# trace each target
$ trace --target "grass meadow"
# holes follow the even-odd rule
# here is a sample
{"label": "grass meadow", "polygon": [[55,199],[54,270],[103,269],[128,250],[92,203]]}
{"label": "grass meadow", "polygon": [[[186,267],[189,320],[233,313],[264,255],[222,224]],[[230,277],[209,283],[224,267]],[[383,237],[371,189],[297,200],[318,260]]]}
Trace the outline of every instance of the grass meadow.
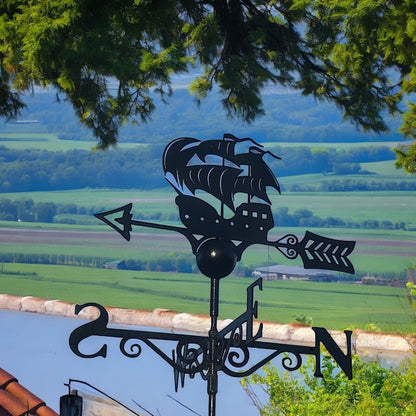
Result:
{"label": "grass meadow", "polygon": [[408,191],[398,192],[357,192],[309,193],[301,192],[297,193],[291,192],[282,195],[273,199],[275,209],[281,206],[287,206],[290,213],[302,207],[310,210],[317,216],[323,218],[332,217],[341,219],[345,221],[361,222],[366,219],[371,220],[398,222],[404,221],[411,228],[416,227],[416,218],[414,214],[414,209],[416,206],[416,193]]}
{"label": "grass meadow", "polygon": [[[209,300],[210,286],[209,279],[201,275],[189,274],[131,271],[112,270],[65,266],[10,264],[2,264],[0,268],[1,292],[24,296],[28,295],[79,303],[95,301],[104,305],[149,310],[162,307],[182,312],[205,314],[209,315]],[[297,316],[304,314],[311,317],[314,325],[332,329],[363,328],[375,327],[384,332],[395,333],[412,333],[415,329],[405,311],[404,289],[387,287],[334,283],[321,283],[290,281],[263,281],[263,291],[255,290],[255,297],[259,304],[259,320],[286,323],[295,322]],[[246,288],[254,279],[234,277],[228,277],[220,281],[220,317],[233,319],[246,310]]]}
{"label": "grass meadow", "polygon": [[394,148],[403,143],[399,141],[366,141],[364,142],[338,142],[340,143],[332,142],[267,142],[261,143],[266,147],[272,147],[276,145],[284,147],[309,147],[315,149],[335,149],[349,150],[357,147],[370,146],[383,146],[391,148]]}
{"label": "grass meadow", "polygon": [[[86,150],[92,150],[98,143],[94,141],[60,140],[57,134],[41,133],[0,133],[0,145],[2,145],[12,149],[26,149],[31,148],[52,151],[66,151],[75,149]],[[139,143],[122,143],[117,146],[124,148],[136,147],[140,145]]]}
{"label": "grass meadow", "polygon": [[[64,140],[59,139],[57,134],[37,132],[29,133],[24,133],[0,132],[0,144],[13,149],[21,149],[34,148],[43,150],[58,151],[63,151],[75,149],[90,150],[96,146],[97,142],[94,140],[90,141]],[[264,147],[272,147],[276,145],[284,147],[299,147],[299,146],[323,149],[329,149],[333,148],[347,150],[357,147],[370,146],[386,146],[390,148],[396,147],[403,143],[395,141],[369,141],[367,142],[325,143],[285,142],[263,142]],[[128,148],[147,144],[133,143],[119,143],[117,147]]]}
{"label": "grass meadow", "polygon": [[404,173],[402,169],[397,169],[392,161],[382,161],[380,162],[362,163],[361,166],[363,170],[367,170],[373,172],[374,174],[381,175],[393,178],[399,177],[404,178],[404,177],[409,178],[409,176]]}
{"label": "grass meadow", "polygon": [[[271,195],[273,211],[277,212],[280,207],[289,207],[289,214],[299,209],[309,209],[317,216],[323,218],[332,217],[341,219],[345,221],[361,222],[366,219],[370,220],[387,221],[394,223],[406,222],[408,228],[416,228],[416,217],[413,212],[416,205],[416,192],[404,191],[384,192],[375,192],[287,192],[280,195]],[[112,209],[133,201],[133,210],[136,215],[171,217],[177,215],[178,209],[174,201],[176,194],[172,189],[165,188],[151,191],[135,189],[124,190],[104,189],[81,189],[65,191],[39,192],[2,193],[0,197],[12,199],[27,198],[32,199],[36,202],[54,202],[58,204],[68,204],[73,203],[80,206],[91,207],[98,209]]]}
{"label": "grass meadow", "polygon": [[[395,223],[403,221],[416,227],[416,217],[413,210],[416,205],[416,193],[404,192],[344,193],[288,193],[273,197],[273,209],[277,211],[280,206],[287,206],[292,214],[296,209],[308,208],[316,215],[324,218],[330,216],[337,217],[347,221],[355,221],[360,222],[366,218]],[[181,236],[175,233],[164,233],[147,228],[135,228],[131,241],[127,242],[114,231],[108,238],[86,235],[77,241],[67,239],[57,244],[48,243],[48,236],[29,241],[0,242],[0,252],[44,253],[109,257],[109,255],[116,259],[145,258],[167,255],[173,252],[189,253],[190,248],[188,242]],[[416,263],[416,231],[371,229],[325,228],[309,228],[312,232],[329,237],[357,241],[356,247],[351,257],[357,272],[365,274],[402,273]],[[134,216],[140,218],[147,217],[160,218],[156,222],[168,223],[167,218],[177,217],[178,211],[174,201],[175,194],[173,190],[166,188],[160,190],[144,191],[135,189],[127,190],[89,189],[49,192],[27,192],[16,194],[1,194],[5,199],[30,198],[37,202],[53,201],[59,204],[73,203],[98,210],[115,208],[132,201]],[[247,266],[257,266],[280,263],[300,265],[300,261],[287,259],[275,249],[262,246],[253,246],[245,252],[242,261]],[[89,226],[78,226],[55,224],[23,223],[0,222],[0,227],[8,227],[37,230],[86,231],[112,231],[100,221],[92,218]],[[303,237],[305,229],[301,227],[297,228],[275,227],[270,233],[270,240],[276,240],[289,232]]]}

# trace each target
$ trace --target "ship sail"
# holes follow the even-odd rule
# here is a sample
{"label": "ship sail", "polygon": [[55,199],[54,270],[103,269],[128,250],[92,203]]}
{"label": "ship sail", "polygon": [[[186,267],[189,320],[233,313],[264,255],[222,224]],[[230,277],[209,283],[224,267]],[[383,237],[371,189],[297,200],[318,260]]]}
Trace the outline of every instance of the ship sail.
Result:
{"label": "ship sail", "polygon": [[195,154],[195,145],[199,144],[201,140],[186,137],[182,137],[174,140],[166,147],[163,156],[163,168],[165,173],[165,177],[178,192],[183,193],[184,190],[183,167],[187,165],[189,161]]}
{"label": "ship sail", "polygon": [[256,197],[260,199],[269,204],[271,203],[269,199],[266,191],[266,187],[262,179],[258,179],[252,178],[248,176],[243,176],[238,178],[237,179],[235,185],[235,193],[239,193],[238,192],[247,194],[251,198]]}
{"label": "ship sail", "polygon": [[198,146],[196,150],[196,154],[204,163],[208,155],[213,155],[222,157],[230,161],[234,156],[236,142],[229,140],[207,140],[201,142]]}
{"label": "ship sail", "polygon": [[[186,137],[176,139],[167,146],[163,158],[163,166],[166,178],[179,194],[195,195],[197,189],[207,192],[215,197],[235,212],[234,197],[235,193],[246,193],[250,198],[256,197],[268,204],[271,204],[266,191],[266,187],[272,187],[280,193],[280,186],[275,176],[263,159],[265,154],[274,155],[261,149],[259,144],[249,138],[239,139],[227,133],[222,140],[209,140],[203,141]],[[236,153],[236,144],[248,141],[254,144],[245,153]]]}
{"label": "ship sail", "polygon": [[251,197],[257,197],[269,204],[271,203],[268,197],[266,190],[267,187],[271,187],[275,189],[280,193],[280,186],[275,176],[263,159],[263,155],[270,152],[265,152],[257,147],[250,147],[249,151],[250,152],[236,155],[235,159],[235,163],[240,166],[244,165],[248,167],[248,176],[240,176],[237,180],[235,186],[236,192],[242,192],[247,194]]}
{"label": "ship sail", "polygon": [[206,155],[216,155],[221,157],[229,161],[233,162],[235,155],[235,146],[239,143],[249,141],[257,146],[261,146],[250,138],[244,138],[240,139],[230,134],[225,134],[223,139],[221,140],[216,139],[210,140],[201,141],[197,148],[197,154],[200,159],[205,162]]}
{"label": "ship sail", "polygon": [[233,201],[234,191],[234,186],[239,174],[243,171],[240,169],[226,166],[210,165],[205,165],[201,166],[188,166],[188,173],[190,181],[186,185],[193,195],[196,190],[206,191],[221,201],[232,210],[235,210]]}

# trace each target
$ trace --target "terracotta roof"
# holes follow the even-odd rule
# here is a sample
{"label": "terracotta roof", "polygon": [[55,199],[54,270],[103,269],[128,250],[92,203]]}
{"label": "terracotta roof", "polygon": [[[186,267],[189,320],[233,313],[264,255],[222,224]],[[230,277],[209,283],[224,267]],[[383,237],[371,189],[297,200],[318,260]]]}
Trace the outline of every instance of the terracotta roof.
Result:
{"label": "terracotta roof", "polygon": [[22,416],[28,414],[40,416],[59,416],[58,414],[46,405],[43,401],[20,384],[16,378],[4,370],[0,368],[0,416]]}

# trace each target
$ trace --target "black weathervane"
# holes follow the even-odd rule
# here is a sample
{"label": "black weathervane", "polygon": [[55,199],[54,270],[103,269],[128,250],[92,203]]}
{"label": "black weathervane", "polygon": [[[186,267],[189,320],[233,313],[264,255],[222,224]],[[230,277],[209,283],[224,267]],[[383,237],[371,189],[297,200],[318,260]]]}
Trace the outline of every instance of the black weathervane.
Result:
{"label": "black weathervane", "polygon": [[[210,304],[211,326],[207,336],[161,333],[157,332],[109,328],[107,310],[94,302],[76,306],[76,314],[89,305],[98,308],[100,313],[97,319],[74,330],[70,336],[69,343],[73,352],[82,358],[106,357],[107,345],[103,345],[95,354],[83,354],[79,348],[80,341],[92,336],[120,338],[120,351],[126,356],[134,358],[141,354],[142,346],[138,341],[148,346],[173,367],[175,388],[184,385],[186,375],[193,377],[198,373],[206,381],[209,399],[208,416],[215,416],[219,371],[236,378],[250,375],[279,354],[288,353],[282,357],[282,366],[289,371],[297,370],[302,364],[302,354],[315,356],[315,376],[322,377],[320,348],[322,343],[348,378],[352,379],[351,346],[351,331],[344,331],[346,339],[346,353],[337,345],[325,328],[313,327],[316,343],[312,346],[304,346],[261,341],[263,325],[254,328],[253,323],[258,314],[258,302],[254,300],[254,288],[262,289],[262,280],[258,279],[247,288],[247,310],[219,332],[217,328],[220,280],[231,274],[244,251],[254,243],[274,247],[290,260],[300,257],[305,269],[324,269],[354,274],[354,268],[348,257],[354,248],[356,242],[331,239],[307,231],[302,240],[290,233],[275,241],[268,240],[268,233],[274,226],[270,200],[266,191],[271,188],[280,193],[280,186],[274,174],[264,160],[265,156],[280,159],[250,138],[238,138],[230,134],[225,134],[223,139],[202,141],[194,138],[183,137],[175,139],[166,147],[163,157],[164,176],[177,192],[176,201],[183,227],[141,221],[133,219],[132,204],[94,215],[130,241],[132,226],[148,227],[181,233],[189,241],[199,269],[211,281]],[[176,344],[169,355],[157,346],[156,340],[171,341]],[[253,349],[263,352],[264,358],[255,362],[249,352]]]}

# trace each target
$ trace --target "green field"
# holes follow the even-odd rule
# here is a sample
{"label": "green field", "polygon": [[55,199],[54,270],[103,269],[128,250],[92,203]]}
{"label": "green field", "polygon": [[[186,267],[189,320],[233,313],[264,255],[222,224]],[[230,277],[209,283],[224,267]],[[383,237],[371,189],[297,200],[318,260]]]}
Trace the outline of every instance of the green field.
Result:
{"label": "green field", "polygon": [[392,148],[394,148],[403,143],[405,143],[401,141],[370,141],[352,142],[288,142],[263,142],[262,144],[266,147],[280,146],[283,147],[308,147],[316,149],[340,149],[347,150],[359,147],[368,146],[382,146]]}
{"label": "green field", "polygon": [[[90,150],[96,146],[98,141],[60,140],[57,134],[38,132],[16,133],[6,132],[0,132],[0,144],[13,149],[24,149],[33,148],[54,151],[63,151],[75,149]],[[296,142],[267,142],[261,143],[266,147],[280,146],[283,147],[297,147],[301,146],[322,149],[342,149],[347,150],[359,147],[368,146],[383,146],[393,148],[403,143],[395,141],[362,141],[364,142],[328,143],[324,142],[320,143]],[[146,144],[135,143],[119,143],[118,146],[124,148],[133,147]],[[18,126],[15,130],[17,131],[22,126]]]}
{"label": "green field", "polygon": [[[52,151],[64,151],[76,149],[85,150],[92,150],[97,145],[97,141],[60,140],[56,134],[42,133],[0,133],[0,145],[13,149],[27,149],[31,148]],[[140,146],[140,143],[122,143],[117,146],[124,148],[127,148]]]}
{"label": "green field", "polygon": [[35,203],[40,202],[54,202],[58,204],[68,204],[73,203],[80,206],[88,207],[104,207],[110,209],[131,202],[140,210],[144,209],[145,212],[151,212],[164,211],[177,212],[177,207],[174,201],[176,194],[173,188],[166,188],[153,190],[127,189],[93,189],[89,188],[64,191],[48,191],[44,192],[40,191],[12,193],[0,193],[0,198],[16,199],[23,198],[32,199]]}
{"label": "green field", "polygon": [[[361,221],[365,219],[374,219],[379,221],[404,222],[411,228],[416,228],[416,217],[413,210],[416,205],[416,193],[409,192],[339,193],[300,193],[289,192],[272,198],[274,212],[286,205],[291,213],[298,209],[307,208],[321,218],[332,216],[347,221]],[[0,252],[9,253],[62,254],[80,256],[94,256],[117,259],[153,258],[166,256],[175,252],[190,253],[190,246],[184,238],[173,239],[168,234],[166,239],[161,240],[153,237],[161,234],[148,229],[138,228],[131,241],[126,243],[115,231],[109,239],[85,236],[58,244],[51,243],[46,240],[16,241],[11,244],[7,241],[0,242]],[[310,228],[312,232],[325,236],[358,241],[351,258],[358,275],[392,273],[403,278],[407,269],[416,263],[416,231],[333,228]],[[166,218],[177,216],[178,210],[174,202],[175,193],[171,188],[159,190],[145,191],[135,189],[127,190],[89,189],[49,192],[33,192],[1,194],[1,197],[10,199],[29,198],[37,202],[53,201],[59,204],[73,203],[96,210],[112,209],[133,201],[133,210],[135,217],[143,217],[159,218],[158,222],[167,223]],[[244,253],[242,263],[249,267],[280,263],[301,265],[299,260],[289,260],[276,250],[262,246],[253,246]],[[63,231],[111,231],[102,222],[91,217],[91,225],[85,227],[55,224],[24,223],[0,222],[0,227],[26,228],[43,230],[52,229]],[[292,233],[302,236],[306,228],[283,228],[275,227],[270,233],[270,240],[277,240],[283,235]]]}
{"label": "green field", "polygon": [[[28,295],[79,303],[95,301],[104,305],[149,310],[162,307],[182,312],[209,314],[209,298],[210,286],[209,279],[202,275],[110,270],[63,266],[3,264],[0,269],[0,292],[24,296]],[[255,290],[255,296],[259,303],[259,320],[283,323],[295,322],[295,317],[304,314],[312,317],[314,325],[327,327],[331,329],[366,328],[371,324],[385,332],[398,332],[407,333],[416,332],[399,299],[404,300],[405,289],[373,286],[287,281],[264,281],[263,291]],[[221,280],[220,295],[220,318],[234,318],[246,310],[246,288],[254,279],[232,277]]]}
{"label": "green field", "polygon": [[[416,228],[416,217],[413,212],[416,205],[416,192],[405,191],[378,192],[286,192],[281,195],[271,195],[273,211],[277,212],[280,207],[288,207],[290,214],[299,209],[309,209],[317,216],[323,218],[330,217],[339,218],[345,221],[351,221],[360,222],[365,219],[372,220],[398,222],[405,222],[408,228]],[[152,215],[156,213],[163,215],[175,215],[179,211],[174,201],[176,193],[171,189],[166,188],[157,190],[147,191],[136,189],[123,190],[105,189],[82,189],[66,191],[40,192],[1,193],[0,197],[12,199],[27,198],[32,199],[36,202],[54,202],[58,204],[66,204],[73,203],[79,206],[112,209],[132,201],[135,214]],[[283,177],[282,184],[287,179]]]}
{"label": "green field", "polygon": [[[12,228],[15,237],[3,237],[7,228],[0,232],[0,253],[14,253],[75,256],[86,257],[97,257],[114,260],[143,259],[161,259],[177,254],[191,254],[191,248],[187,240],[181,234],[156,231],[150,229],[138,228],[128,243],[116,232],[103,225],[80,227],[33,223],[31,228],[24,227],[19,223],[21,228]],[[332,238],[357,241],[355,250],[350,257],[358,276],[369,274],[378,275],[393,274],[395,278],[405,278],[405,271],[416,264],[416,232],[397,230],[394,236],[391,232],[376,230],[362,230],[334,229],[327,228],[323,229],[312,229],[313,233]],[[241,263],[251,269],[257,266],[265,266],[269,264],[281,264],[302,265],[300,258],[293,260],[286,259],[278,250],[270,247],[259,245],[253,245],[244,252]],[[270,240],[275,241],[284,235],[294,233],[301,238],[306,230],[302,228],[281,228],[270,235]],[[1,222],[0,227],[11,224],[8,222]]]}
{"label": "green field", "polygon": [[299,193],[286,193],[272,199],[275,209],[281,206],[287,206],[290,212],[300,208],[306,208],[310,210],[317,216],[322,218],[331,217],[340,218],[346,221],[353,221],[358,222],[364,219],[383,221],[399,222],[404,221],[411,228],[416,227],[416,217],[413,210],[416,206],[416,192],[399,192],[357,192],[307,193],[303,192]]}
{"label": "green field", "polygon": [[[278,211],[280,206],[287,206],[290,212],[304,208],[312,210],[314,214],[323,218],[330,216],[352,221],[360,221],[367,219],[385,220],[394,223],[403,221],[416,228],[416,217],[413,210],[416,205],[416,193],[408,192],[380,192],[368,193],[352,192],[348,193],[289,193],[273,197],[273,210]],[[26,242],[0,243],[0,252],[44,253],[112,257],[116,259],[163,256],[173,252],[190,253],[190,247],[186,240],[179,236],[174,240],[175,233],[167,233],[167,238],[162,241],[153,237],[162,233],[149,229],[137,228],[131,241],[127,242],[114,231],[110,239],[83,237],[78,241],[68,241],[64,244],[50,244],[46,241],[35,240]],[[325,228],[311,228],[310,231],[325,236],[357,241],[356,249],[351,257],[357,271],[362,274],[402,273],[416,263],[416,231],[371,229]],[[168,223],[164,218],[177,216],[178,210],[174,202],[175,192],[169,188],[153,191],[129,190],[100,190],[84,189],[67,191],[2,194],[5,199],[30,198],[37,202],[53,201],[59,204],[73,203],[97,210],[112,209],[132,201],[134,217],[147,216],[160,219],[156,222]],[[242,261],[249,266],[256,266],[279,263],[296,264],[296,261],[288,260],[276,250],[262,246],[253,246],[245,252]],[[26,228],[43,230],[52,229],[60,230],[111,231],[107,225],[91,217],[91,226],[75,226],[55,224],[0,222],[0,227]],[[283,235],[292,233],[302,236],[306,228],[296,228],[276,227],[270,233],[270,240],[277,240]]]}
{"label": "green field", "polygon": [[401,169],[397,169],[392,161],[387,161],[378,162],[364,163],[361,164],[363,170],[367,170],[372,172],[378,175],[382,175],[386,177],[395,178],[399,177],[403,178],[407,178],[411,177]]}

